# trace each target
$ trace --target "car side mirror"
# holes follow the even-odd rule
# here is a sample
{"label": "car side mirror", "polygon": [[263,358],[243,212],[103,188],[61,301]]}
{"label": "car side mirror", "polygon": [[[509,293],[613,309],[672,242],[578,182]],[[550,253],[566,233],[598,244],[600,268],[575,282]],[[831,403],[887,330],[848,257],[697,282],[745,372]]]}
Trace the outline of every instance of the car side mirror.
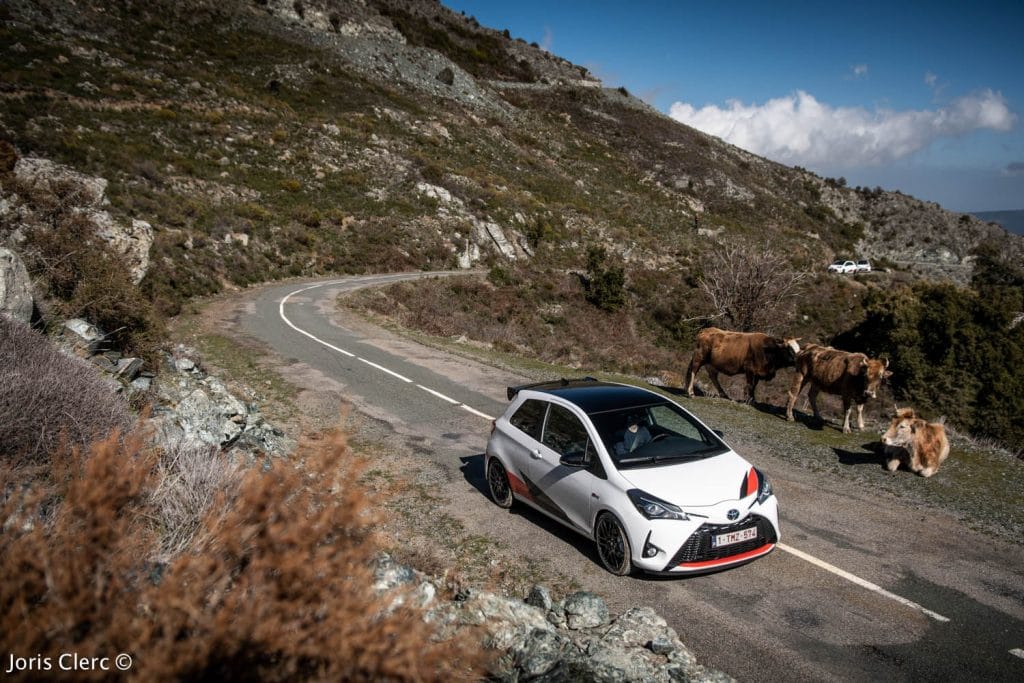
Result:
{"label": "car side mirror", "polygon": [[566,455],[562,455],[559,460],[560,464],[569,467],[580,468],[585,467],[587,463],[583,454],[568,454]]}
{"label": "car side mirror", "polygon": [[725,437],[724,432],[718,429],[712,429],[712,432],[717,436],[722,439],[726,438]]}

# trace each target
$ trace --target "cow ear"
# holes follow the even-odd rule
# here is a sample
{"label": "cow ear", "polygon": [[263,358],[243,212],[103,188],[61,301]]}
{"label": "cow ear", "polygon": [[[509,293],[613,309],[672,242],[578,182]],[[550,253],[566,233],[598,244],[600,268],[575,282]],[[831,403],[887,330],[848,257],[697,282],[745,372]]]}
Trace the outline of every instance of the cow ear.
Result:
{"label": "cow ear", "polygon": [[891,377],[893,375],[893,371],[886,370],[883,374],[883,379],[887,379]]}

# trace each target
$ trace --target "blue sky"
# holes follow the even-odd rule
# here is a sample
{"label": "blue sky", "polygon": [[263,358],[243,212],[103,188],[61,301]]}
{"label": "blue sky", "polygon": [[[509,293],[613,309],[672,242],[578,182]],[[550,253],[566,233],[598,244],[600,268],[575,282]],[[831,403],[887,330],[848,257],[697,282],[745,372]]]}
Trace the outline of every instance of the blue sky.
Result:
{"label": "blue sky", "polygon": [[476,17],[483,25],[509,32],[589,69],[611,87],[622,86],[670,116],[761,155],[787,164],[803,166],[825,176],[847,178],[848,184],[899,190],[956,211],[1024,209],[1024,2],[882,2],[838,3],[808,2],[615,2],[600,0],[442,0],[448,7]]}

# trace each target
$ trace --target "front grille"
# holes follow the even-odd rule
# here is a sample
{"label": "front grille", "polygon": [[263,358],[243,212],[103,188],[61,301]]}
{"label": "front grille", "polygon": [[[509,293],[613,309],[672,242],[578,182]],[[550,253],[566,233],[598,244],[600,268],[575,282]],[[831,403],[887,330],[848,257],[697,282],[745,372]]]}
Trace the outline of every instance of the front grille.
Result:
{"label": "front grille", "polygon": [[[693,533],[674,556],[665,569],[666,572],[683,563],[699,562],[726,558],[756,549],[768,543],[775,543],[777,539],[774,528],[768,519],[758,515],[751,515],[745,519],[728,525],[704,524]],[[747,529],[754,526],[758,529],[757,538],[718,548],[711,548],[711,538],[716,535]]]}

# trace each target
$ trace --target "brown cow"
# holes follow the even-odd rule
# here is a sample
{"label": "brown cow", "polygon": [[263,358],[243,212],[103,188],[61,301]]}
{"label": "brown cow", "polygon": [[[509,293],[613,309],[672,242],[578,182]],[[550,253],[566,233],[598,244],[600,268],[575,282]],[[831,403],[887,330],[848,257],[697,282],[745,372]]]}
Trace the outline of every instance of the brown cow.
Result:
{"label": "brown cow", "polygon": [[798,339],[774,337],[759,332],[747,333],[727,331],[712,327],[701,330],[698,334],[691,361],[687,373],[686,383],[688,396],[694,396],[693,387],[696,374],[702,366],[707,365],[707,372],[720,395],[730,398],[718,381],[718,374],[723,373],[729,376],[744,373],[746,377],[746,400],[753,403],[757,382],[762,379],[769,381],[773,379],[778,369],[794,365],[799,348]]}
{"label": "brown cow", "polygon": [[881,439],[888,457],[887,468],[890,472],[895,472],[903,461],[910,470],[924,477],[932,476],[949,454],[950,447],[942,422],[930,423],[916,416],[913,409],[897,410],[890,426]]}
{"label": "brown cow", "polygon": [[887,370],[888,360],[872,360],[862,353],[852,353],[810,343],[796,357],[796,371],[789,393],[786,416],[788,421],[793,421],[793,408],[800,393],[807,384],[812,384],[808,397],[815,417],[820,418],[816,396],[822,391],[842,397],[844,416],[843,433],[850,433],[850,416],[854,403],[857,408],[857,430],[864,430],[863,407],[867,400],[875,397],[882,380],[891,376],[892,372]]}

